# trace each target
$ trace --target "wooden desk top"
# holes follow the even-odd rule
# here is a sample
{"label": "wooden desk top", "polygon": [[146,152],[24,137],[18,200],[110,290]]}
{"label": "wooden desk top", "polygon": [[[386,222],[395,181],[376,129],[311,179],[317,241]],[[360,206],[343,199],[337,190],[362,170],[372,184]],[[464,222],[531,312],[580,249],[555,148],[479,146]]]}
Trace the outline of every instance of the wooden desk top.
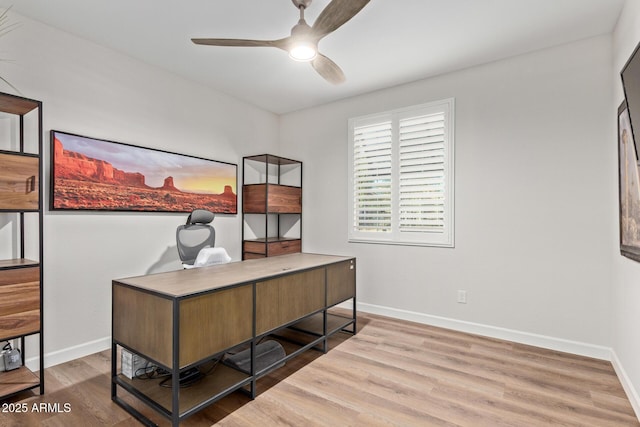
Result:
{"label": "wooden desk top", "polygon": [[120,284],[144,289],[173,298],[178,298],[225,287],[258,281],[293,272],[349,260],[354,257],[299,253],[266,258],[248,260],[210,266],[113,280],[113,285]]}

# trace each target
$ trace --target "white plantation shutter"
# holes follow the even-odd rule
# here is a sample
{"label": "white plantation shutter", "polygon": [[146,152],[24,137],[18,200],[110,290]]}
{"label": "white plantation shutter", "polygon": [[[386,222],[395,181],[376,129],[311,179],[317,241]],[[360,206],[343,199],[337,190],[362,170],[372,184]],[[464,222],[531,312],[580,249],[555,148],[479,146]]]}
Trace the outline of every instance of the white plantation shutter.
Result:
{"label": "white plantation shutter", "polygon": [[444,114],[440,113],[412,118],[399,120],[399,231],[440,231],[444,226],[444,142],[445,130]]}
{"label": "white plantation shutter", "polygon": [[387,232],[391,230],[392,189],[391,172],[391,160],[392,134],[391,121],[378,124],[356,128],[354,136],[354,191],[355,195],[354,218],[354,229],[361,231],[376,231]]}
{"label": "white plantation shutter", "polygon": [[349,171],[351,179],[349,191],[349,241],[414,245],[453,246],[453,176],[453,115],[454,99],[446,100],[349,120]]}

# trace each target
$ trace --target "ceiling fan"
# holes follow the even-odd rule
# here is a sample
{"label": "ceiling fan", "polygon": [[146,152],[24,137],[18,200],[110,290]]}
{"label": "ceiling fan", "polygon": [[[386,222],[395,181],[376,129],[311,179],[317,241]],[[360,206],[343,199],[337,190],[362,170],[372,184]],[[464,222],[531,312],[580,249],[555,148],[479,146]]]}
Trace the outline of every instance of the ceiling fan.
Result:
{"label": "ceiling fan", "polygon": [[309,61],[314,69],[326,80],[334,84],[339,84],[345,81],[344,72],[332,60],[318,52],[318,42],[323,38],[336,30],[359,12],[371,0],[332,0],[320,14],[312,26],[308,25],[304,18],[304,11],[311,4],[312,0],[292,0],[293,4],[299,9],[300,15],[299,21],[291,30],[291,35],[282,39],[270,40],[229,39],[217,38],[194,38],[191,42],[201,45],[247,47],[275,47],[287,51],[292,59],[299,61]]}

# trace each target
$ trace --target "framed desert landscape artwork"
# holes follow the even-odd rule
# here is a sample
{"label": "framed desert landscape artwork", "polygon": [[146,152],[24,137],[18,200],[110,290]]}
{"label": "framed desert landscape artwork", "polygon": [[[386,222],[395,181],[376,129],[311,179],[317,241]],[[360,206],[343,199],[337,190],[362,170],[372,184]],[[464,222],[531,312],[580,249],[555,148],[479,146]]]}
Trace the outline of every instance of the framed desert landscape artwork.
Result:
{"label": "framed desert landscape artwork", "polygon": [[144,211],[149,212],[189,212],[196,208],[208,210],[215,213],[237,214],[237,164],[223,162],[158,150],[51,130],[51,174],[50,209],[56,210]]}
{"label": "framed desert landscape artwork", "polygon": [[619,164],[619,202],[620,234],[620,254],[640,262],[640,177],[638,161],[627,106],[625,102],[618,109],[618,142]]}

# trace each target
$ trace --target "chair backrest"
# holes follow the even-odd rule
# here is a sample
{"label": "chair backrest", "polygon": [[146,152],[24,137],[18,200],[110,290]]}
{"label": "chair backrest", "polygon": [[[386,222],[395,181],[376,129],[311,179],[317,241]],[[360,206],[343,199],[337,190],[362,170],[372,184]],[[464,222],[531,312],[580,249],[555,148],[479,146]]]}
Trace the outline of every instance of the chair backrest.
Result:
{"label": "chair backrest", "polygon": [[178,253],[181,260],[184,264],[193,264],[195,261],[200,250],[207,247],[214,247],[215,241],[215,229],[208,224],[214,219],[214,214],[206,210],[198,209],[192,212],[187,219],[186,224],[178,226],[176,232],[176,238]]}

